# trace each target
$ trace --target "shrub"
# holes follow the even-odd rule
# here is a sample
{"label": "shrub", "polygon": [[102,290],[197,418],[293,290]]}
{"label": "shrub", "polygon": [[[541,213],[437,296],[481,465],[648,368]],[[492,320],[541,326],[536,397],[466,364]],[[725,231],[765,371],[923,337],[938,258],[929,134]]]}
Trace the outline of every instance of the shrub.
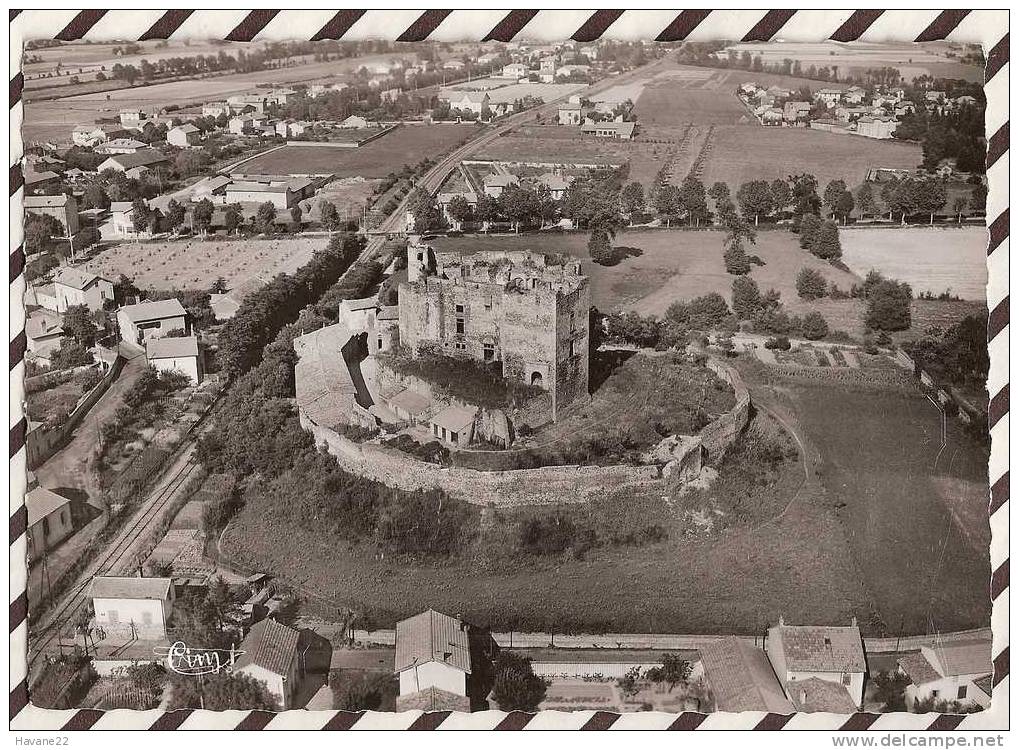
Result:
{"label": "shrub", "polygon": [[812,300],[826,296],[827,290],[827,282],[823,275],[817,270],[805,267],[799,271],[796,281],[796,287],[798,295],[801,299]]}
{"label": "shrub", "polygon": [[759,288],[756,282],[749,277],[741,276],[732,281],[732,310],[739,319],[749,319],[762,308],[762,300]]}
{"label": "shrub", "polygon": [[799,329],[802,335],[806,338],[812,340],[821,339],[828,335],[829,329],[828,324],[824,317],[819,313],[815,312],[809,312],[800,321]]}
{"label": "shrub", "polygon": [[819,258],[826,260],[836,260],[841,258],[842,252],[840,243],[838,226],[832,221],[824,221],[816,231],[809,247],[811,253]]}
{"label": "shrub", "polygon": [[93,368],[82,372],[77,378],[77,382],[83,394],[92,390],[102,380],[102,376],[98,370]]}
{"label": "shrub", "polygon": [[868,304],[866,316],[866,324],[870,329],[885,331],[895,331],[908,329],[911,324],[911,312],[910,307],[912,296],[911,289],[908,284],[888,279],[883,279],[871,287],[866,295]]}
{"label": "shrub", "polygon": [[780,350],[787,351],[791,348],[791,344],[787,336],[776,336],[767,339],[764,344],[765,348],[773,350]]}
{"label": "shrub", "polygon": [[734,275],[744,275],[749,273],[751,269],[750,259],[742,249],[733,247],[724,252],[723,257],[727,273]]}

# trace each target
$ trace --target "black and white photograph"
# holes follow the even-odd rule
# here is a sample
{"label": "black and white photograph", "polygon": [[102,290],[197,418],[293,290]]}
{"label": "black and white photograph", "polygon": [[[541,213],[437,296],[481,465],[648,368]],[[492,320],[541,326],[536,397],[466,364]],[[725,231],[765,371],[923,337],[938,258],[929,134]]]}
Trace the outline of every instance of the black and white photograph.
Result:
{"label": "black and white photograph", "polygon": [[32,10],[11,12],[10,730],[286,728],[992,730],[1008,729],[1008,11],[738,11]]}

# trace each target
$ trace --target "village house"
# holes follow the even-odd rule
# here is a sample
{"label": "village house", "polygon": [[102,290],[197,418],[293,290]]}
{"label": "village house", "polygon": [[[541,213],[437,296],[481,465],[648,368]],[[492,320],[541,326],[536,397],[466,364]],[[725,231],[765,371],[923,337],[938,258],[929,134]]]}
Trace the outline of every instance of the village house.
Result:
{"label": "village house", "polygon": [[458,92],[453,92],[450,97],[449,102],[451,110],[458,110],[462,112],[469,111],[480,117],[490,105],[490,97],[488,93],[480,92],[463,92],[462,95]]}
{"label": "village house", "polygon": [[307,130],[309,123],[303,121],[287,120],[276,122],[275,127],[276,134],[283,138],[294,137],[301,135]]}
{"label": "village house", "polygon": [[558,124],[562,126],[580,126],[584,121],[586,114],[580,95],[571,95],[567,103],[559,106],[558,113]]}
{"label": "village house", "polygon": [[473,442],[475,424],[479,410],[475,407],[467,407],[453,404],[446,407],[437,413],[431,418],[429,427],[435,437],[454,447],[467,447]]}
{"label": "village house", "polygon": [[226,102],[231,112],[238,113],[242,113],[249,110],[259,114],[263,114],[267,106],[267,100],[265,96],[260,94],[241,94],[228,97]]}
{"label": "village house", "polygon": [[151,169],[169,165],[169,159],[161,152],[152,148],[147,148],[131,153],[114,155],[99,164],[97,171],[101,173],[109,169],[127,173],[140,167]]}
{"label": "village house", "polygon": [[109,634],[143,640],[158,640],[166,637],[168,623],[172,614],[175,596],[171,578],[122,577],[116,576],[97,576],[92,579],[91,594],[96,626]]}
{"label": "village house", "polygon": [[621,121],[602,121],[596,122],[589,119],[584,122],[581,128],[582,134],[593,135],[597,137],[607,138],[621,140],[631,140],[635,134],[636,127],[636,123],[631,121],[627,122]]}
{"label": "village house", "polygon": [[294,178],[286,180],[269,179],[265,180],[236,180],[225,187],[226,203],[270,203],[279,210],[289,210],[301,200],[314,195],[314,181],[309,178]]}
{"label": "village house", "polygon": [[73,523],[69,499],[50,490],[36,486],[25,494],[25,503],[27,510],[28,557],[31,564],[41,559],[47,552],[55,547],[73,532]]}
{"label": "village house", "polygon": [[104,239],[134,237],[140,234],[134,229],[133,217],[134,207],[132,201],[118,201],[110,203],[110,219],[101,229]]}
{"label": "village house", "polygon": [[472,671],[470,643],[466,623],[433,610],[427,611],[397,623],[395,671],[399,679],[398,711],[419,709],[429,711],[444,710],[471,711],[471,701],[468,691],[468,681]]}
{"label": "village house", "polygon": [[801,124],[805,122],[809,114],[811,107],[810,102],[798,101],[788,101],[784,103],[783,112],[783,119],[787,125]]}
{"label": "village house", "polygon": [[918,704],[932,699],[936,701],[957,701],[963,704],[976,705],[987,708],[990,704],[993,667],[991,659],[991,643],[986,640],[939,642],[931,646],[923,646],[918,653],[910,654],[898,660],[898,669],[911,680],[905,691],[907,710],[914,710]]}
{"label": "village house", "polygon": [[223,115],[230,115],[230,106],[224,102],[222,103],[207,104],[202,107],[202,116],[207,117],[218,118]]}
{"label": "village house", "polygon": [[196,335],[158,338],[145,341],[146,362],[160,373],[169,373],[174,372],[186,375],[193,386],[201,383],[203,373],[201,365],[199,344]]}
{"label": "village house", "polygon": [[235,135],[244,135],[254,133],[256,121],[252,117],[242,115],[233,117],[228,121],[228,128],[231,133]]}
{"label": "village house", "polygon": [[[768,630],[766,650],[773,668],[785,691],[786,697],[801,706],[808,699],[814,699],[810,704],[816,710],[830,710],[834,712],[843,704],[840,694],[845,693],[852,706],[859,707],[863,702],[864,679],[867,671],[862,640],[855,618],[850,626],[788,626],[781,617],[779,623]],[[820,690],[815,684],[807,681],[815,678],[840,687],[842,691]],[[831,708],[816,707],[823,698]]]}
{"label": "village house", "polygon": [[759,711],[783,714],[793,713],[794,709],[775,673],[764,650],[756,647],[735,636],[728,636],[698,650],[706,681],[710,686],[714,696],[717,710],[726,712]]}
{"label": "village house", "polygon": [[185,309],[176,298],[167,300],[144,302],[122,306],[116,314],[122,341],[130,344],[142,345],[149,340],[162,337],[171,331],[182,330],[186,333],[190,332]]}
{"label": "village house", "polygon": [[180,148],[190,148],[200,144],[202,137],[201,131],[194,125],[188,123],[186,124],[177,126],[168,130],[166,140],[168,144]]}
{"label": "village house", "polygon": [[866,90],[858,86],[852,86],[843,94],[842,101],[849,105],[861,105],[866,98],[867,94]]}
{"label": "village house", "polygon": [[501,73],[501,77],[506,78],[519,79],[528,76],[528,68],[525,64],[517,62],[515,63],[511,63],[503,67]]}
{"label": "village house", "polygon": [[461,197],[465,200],[472,210],[476,208],[478,201],[478,197],[474,190],[468,188],[463,190],[440,192],[436,195],[436,203],[442,212],[445,219],[452,229],[459,231],[463,230],[462,223],[451,215],[449,211],[449,205],[456,197]]}
{"label": "village house", "polygon": [[54,195],[24,196],[23,203],[25,213],[29,215],[50,215],[59,221],[64,230],[66,236],[74,236],[79,230],[79,223],[76,199],[72,195],[66,194]]}
{"label": "village house", "polygon": [[132,138],[118,138],[96,146],[94,150],[96,153],[109,155],[126,154],[134,153],[143,149],[148,148],[148,144]]}
{"label": "village house", "polygon": [[556,79],[567,79],[575,75],[583,77],[589,76],[591,72],[591,68],[589,65],[577,64],[560,65],[555,72]]}
{"label": "village house", "polygon": [[572,181],[560,174],[554,173],[546,173],[537,178],[536,183],[547,188],[552,199],[557,201],[563,198]]}
{"label": "village house", "polygon": [[114,300],[114,291],[112,282],[82,268],[63,266],[56,271],[53,277],[53,284],[56,296],[57,312],[64,312],[69,306],[84,305],[93,312],[103,309],[106,304]]}
{"label": "village house", "polygon": [[507,187],[519,184],[519,179],[516,175],[507,172],[505,173],[497,173],[486,175],[482,181],[484,193],[490,197],[494,198],[498,198]]}
{"label": "village house", "polygon": [[119,120],[121,125],[125,128],[138,130],[143,127],[146,116],[145,112],[135,109],[122,109],[119,113]]}
{"label": "village house", "polygon": [[93,124],[76,126],[72,131],[72,141],[74,145],[90,148],[115,138],[129,137],[129,132],[122,127]]}
{"label": "village house", "polygon": [[370,125],[367,119],[361,116],[355,115],[349,116],[339,123],[339,127],[345,129],[361,129],[368,128]]}
{"label": "village house", "polygon": [[40,299],[44,294],[48,304],[34,309],[27,313],[25,326],[27,350],[32,354],[35,360],[47,364],[53,352],[59,347],[61,339],[64,335],[61,316],[54,312],[56,303],[54,289],[51,284],[44,287],[30,288],[29,295],[25,295],[28,304],[28,296],[34,294],[36,301],[41,303]]}
{"label": "village house", "polygon": [[772,107],[767,107],[760,115],[763,124],[769,126],[781,126],[784,121],[784,115],[783,110]]}
{"label": "village house", "polygon": [[814,99],[824,103],[826,107],[830,108],[842,101],[843,95],[843,91],[839,89],[827,88],[818,90],[814,94]]}
{"label": "village house", "polygon": [[265,684],[268,691],[275,699],[279,710],[288,710],[294,707],[294,699],[306,674],[304,654],[301,650],[301,635],[299,631],[269,617],[254,624],[238,648],[242,653],[233,664],[232,672],[247,675]]}

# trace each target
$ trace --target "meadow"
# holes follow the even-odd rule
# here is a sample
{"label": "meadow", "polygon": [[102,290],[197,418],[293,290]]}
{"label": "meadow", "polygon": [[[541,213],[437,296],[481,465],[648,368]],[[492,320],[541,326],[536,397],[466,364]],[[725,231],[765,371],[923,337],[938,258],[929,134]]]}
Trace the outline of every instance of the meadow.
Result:
{"label": "meadow", "polygon": [[984,301],[986,297],[987,271],[986,260],[987,231],[982,227],[942,228],[917,226],[891,229],[869,228],[854,228],[841,231],[843,259],[847,266],[861,276],[874,269],[910,284],[915,294],[927,292],[938,294],[947,291],[966,300]]}

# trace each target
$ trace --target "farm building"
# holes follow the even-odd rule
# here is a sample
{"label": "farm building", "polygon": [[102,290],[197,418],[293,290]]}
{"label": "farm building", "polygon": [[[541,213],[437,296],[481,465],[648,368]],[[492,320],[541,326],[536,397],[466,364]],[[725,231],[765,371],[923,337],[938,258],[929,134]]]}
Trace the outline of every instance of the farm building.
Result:
{"label": "farm building", "polygon": [[366,118],[352,114],[339,123],[339,128],[361,129],[368,128],[370,125]]}
{"label": "farm building", "polygon": [[452,110],[469,111],[479,116],[481,116],[490,103],[491,99],[487,93],[465,92],[450,92],[448,101]]}
{"label": "farm building", "polygon": [[69,499],[42,487],[36,487],[25,494],[25,503],[27,510],[28,557],[30,562],[36,562],[73,532],[72,516]]}
{"label": "farm building", "polygon": [[[798,691],[800,682],[816,678],[842,688],[854,707],[862,706],[866,666],[862,641],[855,619],[851,626],[787,626],[780,617],[779,624],[769,629],[766,648],[770,661],[790,700],[803,697]],[[819,699],[822,695],[818,690],[810,693]],[[824,693],[830,701],[834,701],[831,695]]]}
{"label": "farm building", "polygon": [[555,173],[546,173],[537,178],[536,183],[547,188],[553,200],[559,200],[563,198],[572,181],[563,175]]}
{"label": "farm building", "polygon": [[990,641],[984,640],[941,643],[922,647],[919,653],[911,654],[898,660],[899,670],[911,679],[906,689],[906,708],[912,711],[916,704],[930,699],[952,701],[958,701],[964,704],[974,704],[987,708],[990,703],[990,687],[989,680],[993,672]]}
{"label": "farm building", "polygon": [[131,138],[117,138],[95,147],[95,153],[110,155],[126,154],[130,154],[149,147],[147,143]]}
{"label": "farm building", "polygon": [[77,205],[76,199],[70,194],[57,195],[25,196],[23,203],[26,214],[47,215],[54,217],[59,221],[68,236],[72,236],[77,233],[79,229]]}
{"label": "farm building", "polygon": [[231,112],[243,112],[250,109],[259,114],[264,113],[267,105],[267,100],[264,95],[254,94],[242,94],[228,97],[227,104]]}
{"label": "farm building", "polygon": [[122,340],[127,343],[140,345],[152,339],[164,337],[169,331],[178,330],[189,332],[186,311],[177,299],[173,298],[168,300],[145,302],[122,306],[117,313],[117,318]]}
{"label": "farm building", "polygon": [[97,576],[92,580],[91,593],[96,626],[110,633],[145,640],[156,640],[166,638],[166,627],[172,613],[175,597],[171,578],[120,577],[114,576]]}
{"label": "farm building", "polygon": [[788,101],[784,103],[783,112],[783,116],[786,123],[791,125],[800,123],[806,120],[809,114],[811,107],[810,102],[798,101]]}
{"label": "farm building", "polygon": [[560,105],[558,112],[558,125],[579,126],[584,122],[586,111],[580,96],[575,95],[571,96],[566,104]]}
{"label": "farm building", "polygon": [[483,180],[483,189],[485,194],[494,198],[498,198],[506,188],[519,184],[519,178],[512,174],[507,172],[486,175]]}
{"label": "farm building", "polygon": [[129,129],[141,129],[146,118],[146,114],[140,110],[134,109],[122,109],[119,114],[119,120],[122,126]]}
{"label": "farm building", "polygon": [[132,170],[140,167],[153,168],[169,165],[169,160],[163,153],[155,149],[149,148],[130,153],[114,155],[99,164],[97,171],[102,172],[108,169],[128,173]]}
{"label": "farm building", "polygon": [[595,122],[587,119],[581,127],[581,132],[599,137],[623,140],[631,140],[635,134],[636,126],[635,122],[627,122],[607,121]]}
{"label": "farm building", "polygon": [[161,373],[177,372],[187,375],[193,385],[198,385],[202,379],[202,371],[199,346],[197,337],[193,335],[158,338],[151,339],[145,343],[146,359],[147,363]]}
{"label": "farm building", "polygon": [[199,145],[201,141],[201,131],[194,125],[189,123],[171,128],[167,133],[166,140],[168,144],[180,148],[190,148]]}
{"label": "farm building", "polygon": [[31,194],[37,194],[58,189],[60,184],[60,175],[52,171],[46,170],[42,171],[38,171],[30,163],[24,171],[25,189],[26,193]]}
{"label": "farm building", "polygon": [[759,711],[788,714],[794,711],[793,705],[786,695],[764,651],[734,636],[729,636],[699,650],[705,677],[715,698],[717,710],[726,712]]}
{"label": "farm building", "polygon": [[107,279],[79,268],[65,266],[58,269],[54,275],[53,280],[54,289],[56,296],[57,312],[64,312],[68,307],[78,305],[85,305],[93,312],[103,309],[107,302],[112,302],[114,298],[113,284]]}
{"label": "farm building", "polygon": [[276,700],[278,708],[282,710],[293,708],[293,701],[305,676],[305,663],[300,647],[301,635],[299,631],[269,617],[254,624],[240,645],[241,656],[233,663],[233,672],[247,675],[264,683],[269,692]]}
{"label": "farm building", "polygon": [[113,139],[127,137],[131,134],[124,127],[92,124],[90,125],[78,125],[72,131],[72,142],[78,146],[90,148]]}

